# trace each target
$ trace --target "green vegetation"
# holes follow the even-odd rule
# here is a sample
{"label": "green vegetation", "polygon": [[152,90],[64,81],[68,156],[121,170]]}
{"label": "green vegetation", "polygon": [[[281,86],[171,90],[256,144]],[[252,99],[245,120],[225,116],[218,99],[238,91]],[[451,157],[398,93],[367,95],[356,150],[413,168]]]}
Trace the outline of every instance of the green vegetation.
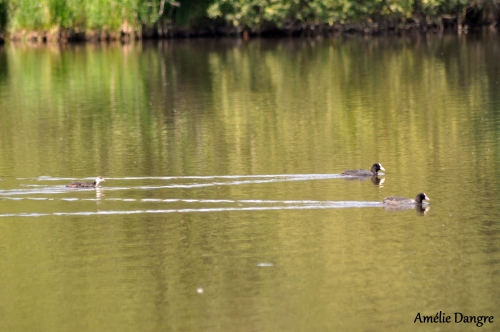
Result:
{"label": "green vegetation", "polygon": [[0,30],[12,38],[56,39],[83,36],[87,38],[107,38],[157,36],[239,34],[283,33],[290,34],[312,34],[344,30],[378,31],[417,28],[451,28],[460,29],[467,26],[484,25],[495,25],[500,17],[500,0],[178,0],[90,0],[86,1],[70,0],[0,0]]}
{"label": "green vegetation", "polygon": [[256,31],[267,24],[272,24],[279,28],[294,29],[302,29],[308,25],[314,29],[315,26],[333,26],[337,24],[356,24],[360,27],[374,30],[388,28],[393,29],[416,26],[438,26],[442,28],[444,24],[459,26],[463,24],[495,24],[499,17],[500,1],[496,0],[481,0],[477,1],[459,0],[320,0],[309,1],[295,0],[279,1],[275,0],[215,0],[208,10],[208,15],[212,18],[222,18],[241,29],[249,29]]}

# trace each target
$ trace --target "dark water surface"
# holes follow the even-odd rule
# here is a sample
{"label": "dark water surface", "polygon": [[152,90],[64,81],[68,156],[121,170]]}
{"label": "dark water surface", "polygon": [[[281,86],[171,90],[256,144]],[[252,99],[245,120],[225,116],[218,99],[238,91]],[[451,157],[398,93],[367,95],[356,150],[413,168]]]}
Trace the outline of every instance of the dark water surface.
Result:
{"label": "dark water surface", "polygon": [[[0,331],[462,331],[478,330],[475,324],[454,323],[454,313],[495,316],[494,323],[484,325],[480,331],[500,331],[500,36],[490,32],[477,35],[309,40],[178,40],[160,43],[57,46],[6,45],[0,51]],[[379,203],[385,196],[400,195],[412,198],[423,191],[432,199],[427,209],[387,210]],[[342,170],[369,167],[380,161],[386,170],[381,182],[341,177]],[[64,187],[73,180],[91,180],[99,174],[107,180],[100,189],[77,190]],[[434,315],[440,311],[452,316],[452,324],[413,323],[417,314]]]}

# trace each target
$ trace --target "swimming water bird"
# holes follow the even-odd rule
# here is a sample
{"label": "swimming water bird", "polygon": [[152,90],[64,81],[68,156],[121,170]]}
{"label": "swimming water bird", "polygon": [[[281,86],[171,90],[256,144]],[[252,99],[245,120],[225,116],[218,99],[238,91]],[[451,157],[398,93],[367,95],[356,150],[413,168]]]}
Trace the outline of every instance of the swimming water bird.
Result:
{"label": "swimming water bird", "polygon": [[416,204],[421,205],[423,200],[427,200],[430,201],[430,198],[424,193],[420,193],[416,196],[415,200],[403,197],[398,196],[394,196],[388,197],[383,199],[382,204],[390,205],[393,206],[410,205],[414,205]]}
{"label": "swimming water bird", "polygon": [[359,176],[370,176],[377,175],[379,170],[385,171],[385,170],[380,163],[376,163],[372,166],[370,171],[361,169],[355,170],[347,170],[342,173],[342,175]]}
{"label": "swimming water bird", "polygon": [[430,210],[430,206],[426,204],[422,205],[423,204],[405,205],[391,205],[385,204],[384,203],[383,208],[385,211],[396,212],[410,210],[414,210],[417,214],[418,215],[426,215],[429,210]]}
{"label": "swimming water bird", "polygon": [[106,182],[105,179],[100,176],[98,176],[93,183],[89,182],[73,182],[67,185],[66,186],[66,187],[71,188],[97,188],[101,182]]}

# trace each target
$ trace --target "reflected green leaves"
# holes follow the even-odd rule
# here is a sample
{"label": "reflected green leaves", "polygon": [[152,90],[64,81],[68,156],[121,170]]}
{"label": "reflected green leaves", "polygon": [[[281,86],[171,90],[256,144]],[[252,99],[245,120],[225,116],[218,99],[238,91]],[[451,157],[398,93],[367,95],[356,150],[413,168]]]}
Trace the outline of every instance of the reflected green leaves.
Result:
{"label": "reflected green leaves", "polygon": [[[481,308],[476,314],[493,314],[498,301],[498,282],[492,277],[498,269],[498,234],[500,86],[499,45],[497,36],[484,35],[381,38],[250,40],[187,40],[156,43],[47,46],[8,45],[0,49],[0,203],[1,298],[8,318],[0,321],[3,330],[66,329],[200,330],[235,330],[250,323],[258,330],[361,330],[368,325],[383,330],[391,320],[395,329],[407,330],[415,313],[436,302],[450,310],[459,302],[467,308]],[[378,202],[391,195],[411,196],[423,190],[432,197],[431,210],[386,211]],[[380,161],[386,170],[383,183],[336,178],[344,169],[367,168]],[[99,174],[108,179],[101,191],[67,191],[60,177],[85,178]],[[248,175],[246,180],[209,177],[210,175]],[[274,181],[257,181],[251,175],[274,177]],[[284,174],[295,176],[295,180],[279,178]],[[273,267],[259,268],[259,263],[270,263]]]}
{"label": "reflected green leaves", "polygon": [[[50,164],[54,173],[123,174],[266,174],[271,171],[289,173],[293,170],[309,172],[331,172],[334,155],[344,155],[343,168],[366,167],[386,150],[402,156],[408,149],[417,160],[426,160],[430,149],[445,149],[435,157],[459,160],[466,150],[469,154],[478,149],[467,137],[476,135],[496,144],[491,138],[497,113],[494,107],[498,88],[496,57],[499,52],[498,43],[481,41],[471,37],[445,36],[441,38],[322,40],[311,41],[287,40],[280,41],[256,40],[244,45],[238,41],[176,41],[171,43],[134,45],[95,45],[37,48],[19,46],[5,47],[1,53],[4,84],[0,91],[3,101],[0,117],[2,142],[0,151],[19,173],[37,176]],[[486,163],[495,153],[477,160]]]}

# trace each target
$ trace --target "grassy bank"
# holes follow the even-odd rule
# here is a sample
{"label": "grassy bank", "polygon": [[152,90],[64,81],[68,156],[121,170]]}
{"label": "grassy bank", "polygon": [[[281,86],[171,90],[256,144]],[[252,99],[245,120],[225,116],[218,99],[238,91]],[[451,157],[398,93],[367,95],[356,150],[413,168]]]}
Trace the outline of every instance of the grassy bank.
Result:
{"label": "grassy bank", "polygon": [[485,26],[496,28],[500,15],[500,0],[301,0],[147,0],[90,0],[86,1],[72,0],[0,0],[0,30],[2,38],[18,40],[63,41],[84,40],[123,39],[229,35],[247,37],[259,35],[267,36],[288,35],[299,36],[348,32],[377,33],[389,31],[396,32],[412,30],[424,31],[449,29],[459,31]]}

